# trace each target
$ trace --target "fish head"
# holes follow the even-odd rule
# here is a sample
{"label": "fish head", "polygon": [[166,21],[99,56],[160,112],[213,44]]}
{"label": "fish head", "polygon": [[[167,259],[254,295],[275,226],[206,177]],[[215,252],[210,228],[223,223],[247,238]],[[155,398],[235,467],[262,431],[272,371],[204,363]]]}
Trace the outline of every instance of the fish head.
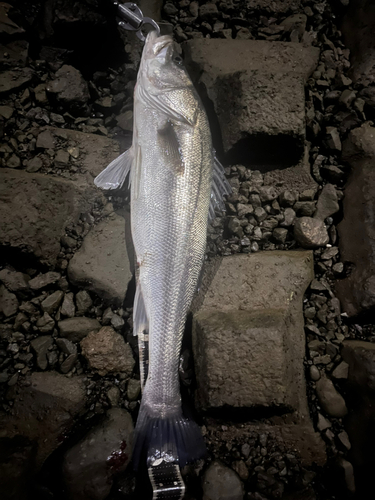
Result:
{"label": "fish head", "polygon": [[170,90],[175,88],[190,87],[192,83],[185,69],[178,45],[173,40],[170,35],[158,36],[156,31],[151,31],[147,36],[142,56],[140,68],[138,75],[138,80],[145,90],[152,93],[157,93]]}

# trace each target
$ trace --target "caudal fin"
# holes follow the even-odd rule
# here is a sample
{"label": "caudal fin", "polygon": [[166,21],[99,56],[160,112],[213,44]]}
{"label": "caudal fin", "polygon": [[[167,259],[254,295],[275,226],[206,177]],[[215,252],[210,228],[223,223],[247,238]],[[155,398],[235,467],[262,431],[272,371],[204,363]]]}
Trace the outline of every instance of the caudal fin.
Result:
{"label": "caudal fin", "polygon": [[194,421],[183,416],[181,411],[180,414],[165,418],[154,417],[150,415],[146,406],[141,404],[141,406],[135,430],[135,440],[133,456],[134,469],[137,470],[141,461],[146,460],[148,466],[152,465],[157,459],[178,463],[181,468],[188,463],[193,462],[201,458],[205,455],[206,451],[202,435],[198,426]]}

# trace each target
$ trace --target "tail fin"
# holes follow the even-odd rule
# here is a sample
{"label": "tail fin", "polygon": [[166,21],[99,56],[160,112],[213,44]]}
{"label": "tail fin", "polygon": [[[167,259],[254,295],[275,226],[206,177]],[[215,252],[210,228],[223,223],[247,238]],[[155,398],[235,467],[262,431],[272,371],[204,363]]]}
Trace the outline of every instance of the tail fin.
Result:
{"label": "tail fin", "polygon": [[135,430],[135,440],[133,456],[134,469],[137,470],[141,461],[146,460],[148,466],[152,465],[157,460],[165,460],[165,462],[171,462],[178,463],[181,468],[188,463],[195,461],[205,456],[206,450],[201,432],[198,425],[193,421],[183,416],[181,409],[179,414],[164,418],[151,416],[148,411],[147,406],[141,403],[141,406]]}

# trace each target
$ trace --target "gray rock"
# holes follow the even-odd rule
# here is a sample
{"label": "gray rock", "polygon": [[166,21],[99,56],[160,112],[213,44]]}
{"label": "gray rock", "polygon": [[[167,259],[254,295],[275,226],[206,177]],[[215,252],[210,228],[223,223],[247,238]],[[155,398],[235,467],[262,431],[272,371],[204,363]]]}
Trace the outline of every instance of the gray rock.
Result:
{"label": "gray rock", "polygon": [[231,469],[225,466],[221,463],[217,461],[214,461],[205,472],[202,480],[203,496],[203,500],[243,500],[244,496],[244,491],[243,486],[237,474]]}
{"label": "gray rock", "polygon": [[89,310],[93,303],[91,298],[89,294],[86,290],[81,290],[76,294],[75,299],[77,310],[77,314],[85,314]]}
{"label": "gray rock", "polygon": [[51,370],[42,372],[34,372],[18,390],[13,404],[11,416],[3,413],[0,417],[0,423],[3,438],[11,439],[17,436],[23,436],[33,442],[34,470],[39,470],[49,455],[63,443],[62,437],[71,431],[76,420],[85,406],[85,387],[81,376],[68,378]]}
{"label": "gray rock", "polygon": [[318,248],[324,246],[329,242],[329,238],[327,230],[325,225],[323,221],[309,217],[301,217],[295,221],[294,226],[294,236],[297,242],[304,248]]}
{"label": "gray rock", "polygon": [[16,295],[8,291],[4,285],[0,285],[0,310],[4,315],[5,317],[9,317],[17,313],[18,308],[19,304]]}
{"label": "gray rock", "polygon": [[58,150],[54,159],[54,165],[58,168],[64,169],[68,167],[69,165],[70,160],[70,156],[68,152],[63,150]]}
{"label": "gray rock", "polygon": [[[191,40],[183,44],[186,66],[196,84],[204,86],[211,101],[220,124],[225,153],[232,150],[236,161],[240,159],[240,155],[236,153],[236,145],[244,147],[244,141],[255,134],[265,134],[271,138],[277,135],[286,135],[293,138],[293,147],[302,155],[305,132],[304,119],[304,98],[303,89],[304,81],[315,68],[318,58],[318,51],[314,48],[303,49],[299,44],[253,40],[225,40],[215,39]],[[267,98],[271,93],[274,97],[271,101]],[[249,141],[253,150],[256,143]],[[207,3],[199,8],[206,8]],[[252,119],[257,115],[257,120]]]}
{"label": "gray rock", "polygon": [[60,290],[58,290],[50,295],[45,299],[42,301],[41,306],[43,311],[49,313],[47,314],[52,314],[59,307],[64,296],[64,293]]}
{"label": "gray rock", "polygon": [[356,491],[354,472],[353,465],[348,461],[344,458],[340,457],[338,461],[339,466],[341,467],[344,473],[345,482],[348,490],[349,490],[353,495]]}
{"label": "gray rock", "polygon": [[[373,222],[375,215],[375,172],[373,167],[375,156],[375,129],[368,122],[360,127],[352,130],[344,143],[343,152],[343,159],[351,165],[352,172],[345,187],[345,196],[343,202],[343,208],[344,216],[338,227],[340,253],[342,262],[353,262],[354,267],[349,277],[338,281],[336,285],[337,294],[341,302],[342,308],[350,317],[354,316],[362,312],[375,310],[375,235],[373,229]],[[353,227],[355,227],[355,235],[353,235]]]}
{"label": "gray rock", "polygon": [[314,381],[315,381],[319,380],[321,375],[319,370],[315,365],[311,365],[309,371],[310,374],[310,378]]}
{"label": "gray rock", "polygon": [[74,367],[78,359],[78,354],[71,354],[61,363],[60,368],[61,373],[65,374],[71,371]]}
{"label": "gray rock", "polygon": [[288,232],[289,231],[285,228],[275,228],[272,233],[273,237],[277,242],[281,243],[285,243]]}
{"label": "gray rock", "polygon": [[0,34],[2,37],[7,36],[12,36],[21,35],[25,33],[24,29],[17,25],[8,15],[8,11],[13,7],[5,2],[0,4]]}
{"label": "gray rock", "polygon": [[344,417],[347,413],[347,408],[344,400],[342,396],[338,393],[333,384],[332,381],[325,377],[321,377],[321,379],[316,382],[316,389],[318,398],[321,405],[324,410],[329,415],[335,417],[340,418]]}
{"label": "gray rock", "polygon": [[135,379],[130,379],[128,383],[127,390],[127,396],[130,401],[135,401],[139,398],[141,390],[141,388],[140,381]]}
{"label": "gray rock", "polygon": [[56,272],[48,271],[50,272],[48,272],[44,274],[40,274],[34,278],[29,281],[29,285],[31,289],[37,291],[42,289],[50,285],[55,283],[61,278],[61,274]]}
{"label": "gray rock", "polygon": [[100,323],[95,319],[83,317],[75,317],[73,318],[68,318],[58,322],[59,332],[60,330],[60,336],[68,339],[73,342],[79,342],[91,332],[99,331],[100,327]]}
{"label": "gray rock", "polygon": [[29,290],[28,282],[30,278],[26,274],[19,272],[10,270],[5,268],[0,271],[0,280],[6,287],[9,291],[17,293],[20,292],[25,292]]}
{"label": "gray rock", "polygon": [[83,106],[88,100],[90,96],[87,83],[83,78],[80,72],[74,67],[68,65],[64,65],[55,73],[55,79],[48,84],[47,88],[47,92],[54,94],[59,103],[71,110],[75,110]]}
{"label": "gray rock", "polygon": [[10,158],[6,161],[6,166],[10,168],[18,168],[21,166],[21,162],[20,158],[17,155],[13,154],[12,154]]}
{"label": "gray rock", "polygon": [[3,168],[1,173],[2,179],[0,185],[0,245],[6,246],[31,253],[44,264],[51,266],[55,265],[57,257],[60,251],[60,238],[65,229],[66,225],[77,220],[83,211],[87,211],[98,198],[99,194],[95,188],[89,185],[79,187],[73,182],[39,174],[31,174],[24,171]]}
{"label": "gray rock", "polygon": [[326,130],[326,136],[325,141],[326,143],[328,148],[334,151],[340,152],[342,148],[341,142],[340,135],[337,128],[333,127],[327,127]]}
{"label": "gray rock", "polygon": [[50,130],[44,130],[38,134],[36,145],[37,148],[44,149],[52,149],[52,151],[55,147],[55,139]]}
{"label": "gray rock", "polygon": [[316,202],[314,201],[299,201],[294,204],[293,208],[296,213],[298,217],[305,216],[309,217],[314,214],[316,207]]}
{"label": "gray rock", "polygon": [[346,379],[348,378],[348,374],[349,364],[344,361],[342,361],[335,369],[332,373],[333,378],[338,379]]}
{"label": "gray rock", "polygon": [[74,295],[73,293],[66,293],[60,310],[61,315],[71,318],[75,316],[75,312]]}
{"label": "gray rock", "polygon": [[55,325],[55,322],[53,318],[46,312],[45,312],[43,316],[37,320],[36,325],[37,327],[41,333],[48,333],[52,331]]}
{"label": "gray rock", "polygon": [[70,261],[68,268],[68,274],[70,282],[77,286],[83,287],[108,300],[117,305],[121,305],[125,297],[128,284],[132,277],[130,262],[125,243],[125,221],[120,215],[114,215],[113,217],[105,219],[92,229],[85,238],[81,247]]}
{"label": "gray rock", "polygon": [[51,336],[41,336],[31,341],[31,346],[35,353],[37,358],[36,361],[38,368],[42,370],[46,370],[48,366],[47,355],[48,349],[53,345],[53,340]]}
{"label": "gray rock", "polygon": [[[304,386],[305,382],[303,363],[305,344],[303,326],[302,301],[303,293],[313,277],[311,252],[291,252],[275,251],[225,257],[222,261],[206,292],[204,279],[202,285],[203,303],[198,312],[193,312],[193,348],[197,381],[197,402],[204,409],[220,407],[226,405],[237,407],[264,406],[269,408],[274,405],[291,407],[306,413],[307,406]],[[292,301],[288,299],[291,293],[298,299]],[[288,321],[290,314],[293,318],[293,328]]]}
{"label": "gray rock", "polygon": [[98,370],[100,375],[105,375],[109,373],[124,373],[130,376],[134,367],[135,363],[129,344],[125,344],[123,337],[117,333],[110,327],[102,327],[99,331],[91,333],[81,341],[82,354],[88,362],[91,368]]}
{"label": "gray rock", "polygon": [[125,322],[119,315],[115,314],[113,314],[113,315],[111,318],[111,325],[117,330],[121,329],[124,326]]}
{"label": "gray rock", "polygon": [[291,208],[290,209],[289,207],[285,209],[284,214],[284,219],[281,223],[281,226],[286,227],[288,227],[292,225],[295,219],[296,215],[295,211]]}
{"label": "gray rock", "polygon": [[30,83],[34,76],[34,72],[29,68],[19,68],[7,71],[0,72],[0,96],[2,96],[12,92],[20,90],[26,86]]}
{"label": "gray rock", "polygon": [[317,427],[320,432],[322,432],[327,429],[332,427],[332,426],[331,422],[324,417],[321,413],[318,413],[318,418]]}
{"label": "gray rock", "polygon": [[78,443],[66,452],[63,463],[63,474],[69,497],[73,500],[85,500],[89,499],[103,500],[108,496],[111,490],[114,476],[125,471],[131,459],[133,443],[133,425],[131,415],[124,409],[113,408],[107,412],[105,420],[90,430],[88,434]]}
{"label": "gray rock", "polygon": [[59,349],[66,354],[71,355],[71,354],[75,354],[77,353],[77,349],[76,345],[72,342],[65,338],[58,338],[55,340]]}
{"label": "gray rock", "polygon": [[120,394],[120,390],[117,386],[113,386],[108,390],[107,395],[109,401],[112,407],[114,407],[118,406],[119,401],[121,393]]}
{"label": "gray rock", "polygon": [[296,197],[294,193],[291,192],[286,190],[281,193],[280,194],[278,198],[281,207],[292,207],[296,201]]}
{"label": "gray rock", "polygon": [[331,216],[338,212],[339,208],[337,193],[335,187],[331,184],[326,184],[323,188],[319,196],[315,213],[314,218],[324,221],[326,218]]}
{"label": "gray rock", "polygon": [[43,162],[41,158],[37,156],[27,162],[27,166],[26,171],[30,173],[34,173],[40,170],[43,166]]}

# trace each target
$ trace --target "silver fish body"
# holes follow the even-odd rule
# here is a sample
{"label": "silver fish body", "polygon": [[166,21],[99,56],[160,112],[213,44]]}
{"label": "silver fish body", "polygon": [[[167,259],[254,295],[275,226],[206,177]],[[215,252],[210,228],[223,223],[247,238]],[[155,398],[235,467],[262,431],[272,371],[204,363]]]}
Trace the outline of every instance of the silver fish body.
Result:
{"label": "silver fish body", "polygon": [[195,293],[205,254],[208,219],[213,196],[213,177],[217,182],[214,197],[220,206],[219,197],[229,192],[216,167],[208,120],[202,104],[184,67],[171,37],[167,36],[157,37],[154,31],[147,36],[143,52],[134,95],[134,123],[132,148],[109,166],[95,181],[98,186],[110,189],[122,183],[129,169],[131,185],[131,226],[138,267],[137,289],[134,308],[134,331],[141,336],[148,333],[149,345],[149,359],[147,379],[144,387],[136,429],[136,439],[134,457],[136,465],[144,451],[149,464],[159,459],[180,464],[199,458],[203,450],[203,443],[198,426],[182,414],[178,372],[179,358],[186,317]]}

